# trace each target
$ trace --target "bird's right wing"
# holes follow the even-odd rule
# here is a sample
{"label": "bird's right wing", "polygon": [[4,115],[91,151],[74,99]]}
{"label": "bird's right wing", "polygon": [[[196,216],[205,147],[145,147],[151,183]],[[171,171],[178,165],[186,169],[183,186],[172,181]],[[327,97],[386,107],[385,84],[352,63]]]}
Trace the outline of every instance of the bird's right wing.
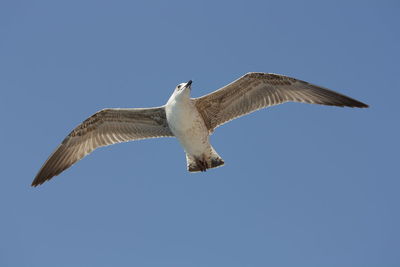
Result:
{"label": "bird's right wing", "polygon": [[63,141],[47,160],[40,170],[32,183],[32,186],[37,186],[57,175],[90,153],[97,148],[117,143],[149,138],[164,137],[170,137],[174,136],[170,130],[167,121],[164,107],[156,107],[158,108],[116,109],[105,109],[98,112],[87,119],[73,130]]}
{"label": "bird's right wing", "polygon": [[366,104],[346,96],[322,87],[318,86],[293,78],[282,75],[267,73],[249,73],[214,92],[204,96],[194,99],[197,108],[202,116],[209,131],[211,132],[217,127],[231,120],[263,108],[288,102],[298,102],[338,106],[357,107],[362,108],[369,107]]}

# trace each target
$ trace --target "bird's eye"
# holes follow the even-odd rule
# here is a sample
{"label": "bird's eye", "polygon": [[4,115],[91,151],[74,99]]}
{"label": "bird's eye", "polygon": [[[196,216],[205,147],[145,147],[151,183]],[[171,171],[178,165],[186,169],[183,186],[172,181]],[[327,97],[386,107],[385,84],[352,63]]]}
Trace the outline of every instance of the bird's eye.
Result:
{"label": "bird's eye", "polygon": [[180,89],[182,86],[183,85],[178,85],[178,89]]}

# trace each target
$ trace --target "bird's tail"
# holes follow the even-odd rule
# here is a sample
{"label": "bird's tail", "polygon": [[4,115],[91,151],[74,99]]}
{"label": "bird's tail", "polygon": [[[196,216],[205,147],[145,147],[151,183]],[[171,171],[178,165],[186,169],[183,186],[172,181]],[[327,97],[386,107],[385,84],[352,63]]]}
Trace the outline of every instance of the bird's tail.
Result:
{"label": "bird's tail", "polygon": [[213,148],[211,146],[211,154],[207,156],[203,154],[201,157],[196,157],[186,154],[187,162],[187,167],[189,172],[197,172],[201,171],[203,172],[207,170],[208,169],[215,168],[224,165],[224,161],[223,160]]}

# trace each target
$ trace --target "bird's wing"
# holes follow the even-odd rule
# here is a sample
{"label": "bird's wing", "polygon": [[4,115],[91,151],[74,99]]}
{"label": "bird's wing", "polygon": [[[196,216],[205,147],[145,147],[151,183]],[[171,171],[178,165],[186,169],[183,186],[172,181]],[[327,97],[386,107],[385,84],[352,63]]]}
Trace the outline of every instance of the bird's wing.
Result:
{"label": "bird's wing", "polygon": [[277,74],[263,73],[249,73],[214,92],[204,96],[194,99],[196,106],[203,117],[206,124],[211,133],[217,127],[231,120],[263,108],[284,103],[290,101],[317,104],[338,106],[357,107],[361,108],[368,107],[368,105],[346,96],[319,86],[314,85],[297,79]]}
{"label": "bird's wing", "polygon": [[131,109],[105,109],[98,112],[87,119],[73,130],[63,141],[59,146],[51,155],[44,164],[33,181],[31,186],[37,186],[57,175],[99,147],[105,146],[117,143],[148,138],[165,137],[171,137],[173,135],[169,128],[167,121],[164,107],[159,107],[155,108]]}

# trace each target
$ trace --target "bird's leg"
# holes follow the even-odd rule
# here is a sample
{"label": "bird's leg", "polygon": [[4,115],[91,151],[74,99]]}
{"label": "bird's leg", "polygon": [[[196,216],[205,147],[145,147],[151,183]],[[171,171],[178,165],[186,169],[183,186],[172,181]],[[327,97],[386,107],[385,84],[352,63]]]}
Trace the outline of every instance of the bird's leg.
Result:
{"label": "bird's leg", "polygon": [[197,167],[198,166],[200,171],[205,172],[207,170],[208,166],[207,162],[204,156],[204,154],[202,158],[198,158],[194,159],[196,160]]}

